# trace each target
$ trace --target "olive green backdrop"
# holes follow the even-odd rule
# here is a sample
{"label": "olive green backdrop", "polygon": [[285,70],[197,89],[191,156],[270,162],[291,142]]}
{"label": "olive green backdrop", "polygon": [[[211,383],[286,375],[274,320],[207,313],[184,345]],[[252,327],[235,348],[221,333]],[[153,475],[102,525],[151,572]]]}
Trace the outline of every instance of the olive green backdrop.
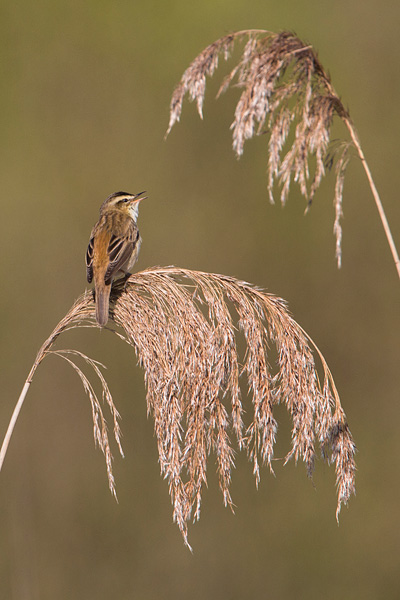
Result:
{"label": "olive green backdrop", "polygon": [[[304,202],[294,191],[285,209],[267,202],[265,139],[247,142],[243,158],[238,162],[231,149],[230,125],[237,96],[234,89],[217,101],[213,100],[225,67],[207,89],[203,123],[186,101],[181,121],[164,142],[170,96],[187,65],[205,46],[227,32],[244,28],[291,29],[314,46],[355,122],[399,246],[400,237],[398,145],[400,92],[399,51],[400,4],[396,1],[249,0],[159,1],[5,0],[0,9],[1,78],[0,115],[1,372],[0,434],[4,433],[13,408],[39,346],[86,287],[84,257],[89,233],[104,197],[117,190],[148,191],[139,219],[143,243],[138,268],[170,264],[233,275],[261,286],[286,299],[295,317],[321,348],[333,372],[358,449],[357,495],[342,512],[339,528],[335,520],[335,471],[319,460],[313,484],[307,480],[303,465],[277,463],[275,479],[265,470],[257,493],[246,456],[238,456],[232,489],[237,514],[224,509],[211,458],[201,520],[189,529],[194,555],[185,548],[172,516],[167,484],[160,477],[151,419],[147,419],[143,375],[131,350],[106,331],[84,330],[63,336],[58,346],[77,348],[108,364],[107,377],[122,418],[124,460],[116,455],[115,466],[119,505],[109,495],[102,453],[94,449],[90,406],[74,370],[56,357],[48,357],[39,368],[14,433],[0,481],[0,597],[14,600],[170,598],[363,599],[398,598],[400,589],[399,326],[400,285],[363,170],[357,158],[349,165],[344,192],[343,268],[335,268],[333,228],[333,176],[326,178],[307,217],[303,216]],[[278,457],[290,448],[288,419],[284,410],[278,412]]]}

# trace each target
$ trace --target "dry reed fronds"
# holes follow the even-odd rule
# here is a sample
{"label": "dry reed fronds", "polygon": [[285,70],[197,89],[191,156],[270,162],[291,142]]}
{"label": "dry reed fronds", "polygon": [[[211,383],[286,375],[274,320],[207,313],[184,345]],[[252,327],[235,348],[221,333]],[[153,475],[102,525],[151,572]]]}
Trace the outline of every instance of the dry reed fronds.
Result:
{"label": "dry reed fronds", "polygon": [[95,444],[99,446],[105,456],[108,480],[111,493],[117,498],[114,478],[112,470],[112,456],[109,442],[107,425],[99,399],[89,379],[72,357],[79,358],[92,368],[100,383],[102,391],[102,400],[107,403],[113,420],[114,435],[121,455],[123,455],[120,439],[119,414],[115,406],[107,383],[100,368],[105,366],[82,353],[76,350],[55,350],[51,349],[60,334],[74,328],[81,327],[96,327],[93,297],[93,292],[86,292],[77,300],[67,314],[58,324],[49,337],[38,351],[35,361],[28,376],[13,413],[0,452],[0,471],[3,464],[12,433],[34,375],[39,365],[46,356],[52,354],[59,356],[68,362],[74,369],[79,376],[90,401],[92,409],[93,429]]}
{"label": "dry reed fronds", "polygon": [[[335,463],[338,492],[337,519],[341,507],[355,491],[355,448],[331,373],[322,355],[311,339],[289,314],[284,301],[249,284],[231,277],[171,267],[150,269],[133,275],[126,281],[118,281],[113,285],[110,302],[110,317],[123,333],[115,332],[132,346],[145,373],[148,412],[154,419],[161,473],[168,480],[174,518],[187,544],[187,523],[190,518],[199,519],[203,485],[207,483],[207,459],[212,451],[216,455],[218,478],[225,506],[233,507],[230,492],[231,471],[234,464],[233,438],[239,447],[246,450],[252,463],[257,485],[260,478],[260,462],[272,469],[277,423],[274,416],[274,406],[285,404],[293,421],[292,446],[286,457],[286,462],[293,457],[305,461],[308,475],[312,476],[317,444],[328,461]],[[89,381],[73,361],[75,357],[82,358],[92,367],[99,378],[114,421],[114,434],[119,446],[118,414],[98,363],[79,352],[50,349],[60,333],[76,326],[95,326],[93,294],[87,291],[78,300],[41,348],[23,390],[1,451],[0,468],[19,411],[36,368],[47,354],[54,353],[66,359],[77,371],[92,404],[95,439],[105,454],[110,490],[115,493],[107,428],[100,404]],[[241,374],[246,379],[253,406],[244,408],[239,383]],[[238,330],[237,325],[246,343],[246,352],[241,365],[237,347]],[[313,347],[321,362],[321,380],[314,360]],[[269,349],[275,345],[275,354]]]}
{"label": "dry reed fronds", "polygon": [[[268,190],[270,201],[274,202],[274,186],[279,185],[282,205],[286,202],[292,181],[296,182],[309,207],[327,169],[336,161],[336,179],[334,199],[335,213],[334,232],[336,239],[336,251],[337,265],[341,266],[342,252],[341,248],[342,232],[341,224],[344,176],[348,160],[347,156],[349,147],[354,145],[365,170],[379,213],[397,270],[400,278],[400,261],[379,195],[361,147],[357,133],[348,113],[332,85],[312,46],[305,44],[291,32],[285,31],[278,34],[263,30],[245,30],[226,35],[210,45],[199,54],[185,71],[171,98],[169,126],[166,135],[180,118],[184,96],[188,93],[190,100],[195,100],[201,119],[206,85],[206,77],[214,75],[221,53],[228,60],[235,41],[248,37],[238,63],[223,81],[217,96],[233,85],[242,89],[231,128],[233,132],[233,147],[238,158],[242,155],[245,141],[266,130],[269,135],[268,148]],[[339,117],[347,127],[352,141],[330,146],[330,131],[334,116]]]}

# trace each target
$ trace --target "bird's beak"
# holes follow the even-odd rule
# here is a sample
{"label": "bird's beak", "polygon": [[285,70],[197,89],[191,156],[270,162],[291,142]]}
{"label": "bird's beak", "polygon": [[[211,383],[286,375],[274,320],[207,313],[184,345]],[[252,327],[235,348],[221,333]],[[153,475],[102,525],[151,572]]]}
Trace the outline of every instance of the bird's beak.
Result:
{"label": "bird's beak", "polygon": [[132,201],[133,202],[140,202],[142,200],[147,198],[147,196],[144,196],[142,195],[146,193],[146,191],[143,191],[135,195]]}

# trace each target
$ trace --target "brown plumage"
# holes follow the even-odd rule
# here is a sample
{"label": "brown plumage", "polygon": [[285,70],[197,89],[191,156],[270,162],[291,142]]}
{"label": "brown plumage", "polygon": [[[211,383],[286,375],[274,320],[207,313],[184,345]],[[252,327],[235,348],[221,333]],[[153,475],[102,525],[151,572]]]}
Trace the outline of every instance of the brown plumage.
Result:
{"label": "brown plumage", "polygon": [[90,284],[94,279],[96,310],[96,320],[100,326],[104,326],[108,321],[109,299],[113,279],[119,274],[127,275],[137,260],[141,243],[141,239],[137,225],[139,203],[143,198],[143,192],[133,195],[123,192],[118,192],[108,197],[100,208],[100,218],[92,230],[86,256],[87,279]]}

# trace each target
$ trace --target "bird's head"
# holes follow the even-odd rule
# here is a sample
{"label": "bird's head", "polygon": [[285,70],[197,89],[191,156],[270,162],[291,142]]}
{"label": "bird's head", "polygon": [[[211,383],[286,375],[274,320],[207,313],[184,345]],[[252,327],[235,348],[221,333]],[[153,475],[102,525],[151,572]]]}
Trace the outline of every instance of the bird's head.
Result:
{"label": "bird's head", "polygon": [[140,201],[148,197],[142,195],[146,193],[144,191],[137,194],[131,194],[124,192],[117,192],[109,196],[103,203],[100,209],[100,213],[101,215],[114,210],[120,211],[128,215],[136,221],[138,217],[139,205]]}

